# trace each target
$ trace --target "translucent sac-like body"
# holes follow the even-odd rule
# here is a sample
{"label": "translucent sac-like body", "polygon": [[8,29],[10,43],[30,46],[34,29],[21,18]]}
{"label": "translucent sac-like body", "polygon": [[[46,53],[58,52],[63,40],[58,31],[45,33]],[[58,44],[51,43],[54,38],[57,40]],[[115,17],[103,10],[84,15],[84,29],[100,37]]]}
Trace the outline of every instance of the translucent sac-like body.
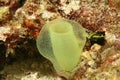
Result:
{"label": "translucent sac-like body", "polygon": [[52,62],[55,69],[60,75],[65,77],[68,78],[71,76],[72,72],[80,62],[81,53],[85,44],[87,35],[86,31],[81,25],[74,21],[63,19],[56,19],[50,22],[45,24],[42,28],[37,39],[37,47],[41,55],[43,56]]}

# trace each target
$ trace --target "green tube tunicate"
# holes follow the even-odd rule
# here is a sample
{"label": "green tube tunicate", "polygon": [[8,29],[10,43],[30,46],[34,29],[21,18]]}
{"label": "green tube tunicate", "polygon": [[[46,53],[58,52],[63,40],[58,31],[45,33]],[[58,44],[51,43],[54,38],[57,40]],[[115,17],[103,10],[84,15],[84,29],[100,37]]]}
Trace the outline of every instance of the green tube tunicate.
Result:
{"label": "green tube tunicate", "polygon": [[38,37],[37,40],[37,47],[41,55],[43,56],[52,62],[55,69],[60,75],[65,77],[68,78],[71,76],[72,72],[80,62],[81,53],[84,47],[86,40],[87,34],[85,30],[81,25],[76,22],[71,20],[61,19],[56,19],[50,22],[45,24],[40,32]]}

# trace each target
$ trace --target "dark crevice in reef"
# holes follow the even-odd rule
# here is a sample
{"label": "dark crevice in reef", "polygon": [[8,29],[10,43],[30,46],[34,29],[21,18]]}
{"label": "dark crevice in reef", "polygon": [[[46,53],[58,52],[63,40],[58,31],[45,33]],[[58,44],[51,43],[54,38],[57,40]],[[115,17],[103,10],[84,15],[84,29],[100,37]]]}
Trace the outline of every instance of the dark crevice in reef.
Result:
{"label": "dark crevice in reef", "polygon": [[8,57],[7,64],[12,64],[17,61],[20,60],[22,60],[30,58],[42,58],[37,49],[36,44],[36,40],[34,39],[28,39],[24,38],[24,39],[19,40],[21,41],[16,42],[16,47],[14,48],[15,54],[13,55],[9,55]]}
{"label": "dark crevice in reef", "polygon": [[91,32],[93,33],[89,33],[89,37],[88,35],[86,43],[84,49],[85,50],[90,50],[91,46],[95,44],[98,44],[102,46],[105,45],[106,42],[105,37],[105,32]]}
{"label": "dark crevice in reef", "polygon": [[104,45],[105,43],[105,38],[104,40],[105,32],[96,32],[92,34],[91,34],[89,38],[91,39],[89,39],[90,41],[91,46],[92,45],[96,43],[100,45]]}
{"label": "dark crevice in reef", "polygon": [[25,4],[26,0],[19,0],[19,7],[21,7]]}
{"label": "dark crevice in reef", "polygon": [[5,46],[4,42],[0,40],[0,69],[1,71],[4,67],[6,60],[5,54],[6,52],[7,47]]}

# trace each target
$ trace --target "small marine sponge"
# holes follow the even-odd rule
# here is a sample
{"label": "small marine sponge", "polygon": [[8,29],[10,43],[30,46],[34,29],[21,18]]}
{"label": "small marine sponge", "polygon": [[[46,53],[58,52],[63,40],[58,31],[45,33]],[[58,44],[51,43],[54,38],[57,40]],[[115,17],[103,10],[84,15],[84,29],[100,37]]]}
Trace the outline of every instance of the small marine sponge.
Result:
{"label": "small marine sponge", "polygon": [[87,35],[86,30],[79,24],[71,20],[61,19],[56,19],[46,24],[42,27],[42,30],[41,30],[37,39],[37,47],[41,55],[43,56],[52,62],[55,69],[60,75],[65,77],[68,78],[72,75],[73,68],[74,70],[80,61],[81,53],[85,44]]}

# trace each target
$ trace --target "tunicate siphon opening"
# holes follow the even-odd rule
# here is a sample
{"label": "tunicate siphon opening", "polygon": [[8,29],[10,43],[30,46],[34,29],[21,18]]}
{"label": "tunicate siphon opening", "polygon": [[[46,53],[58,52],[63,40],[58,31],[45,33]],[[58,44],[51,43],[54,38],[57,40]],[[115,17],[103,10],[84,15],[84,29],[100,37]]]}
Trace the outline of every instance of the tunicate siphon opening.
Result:
{"label": "tunicate siphon opening", "polygon": [[55,23],[50,25],[51,27],[50,28],[53,32],[58,33],[66,33],[72,30],[72,25],[67,22],[57,22],[59,23]]}
{"label": "tunicate siphon opening", "polygon": [[37,47],[41,55],[45,57],[46,58],[51,61],[55,69],[58,74],[67,78],[68,78],[72,75],[73,71],[80,62],[81,57],[81,53],[84,47],[86,40],[87,34],[85,28],[83,28],[80,24],[76,22],[71,20],[64,19],[58,18],[60,19],[56,19],[49,22],[44,25],[41,30],[38,37],[37,38]]}

